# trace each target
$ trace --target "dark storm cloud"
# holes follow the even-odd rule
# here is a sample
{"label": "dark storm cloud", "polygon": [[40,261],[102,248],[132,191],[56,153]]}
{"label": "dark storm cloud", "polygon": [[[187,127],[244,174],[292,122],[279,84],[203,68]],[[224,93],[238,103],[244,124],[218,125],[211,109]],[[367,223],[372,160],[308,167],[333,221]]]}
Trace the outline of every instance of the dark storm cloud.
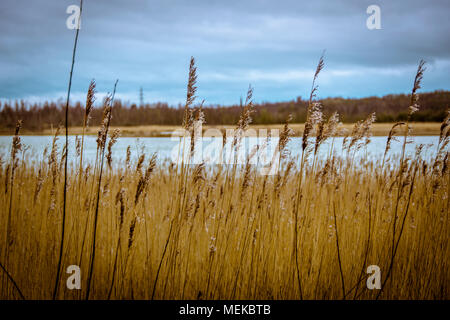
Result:
{"label": "dark storm cloud", "polygon": [[[242,1],[175,1],[171,0],[151,1],[85,0],[73,84],[74,99],[82,100],[90,79],[95,78],[102,93],[110,90],[115,79],[120,78],[119,96],[136,102],[140,86],[144,87],[146,101],[160,100],[175,103],[183,100],[189,57],[194,55],[198,62],[198,95],[211,103],[230,103],[238,101],[250,82],[255,86],[255,100],[285,100],[307,94],[313,70],[322,51],[326,48],[326,67],[320,79],[320,96],[365,96],[409,91],[418,59],[423,58],[429,62],[424,81],[423,90],[448,89],[450,69],[450,24],[447,16],[450,6],[448,1],[268,1],[264,0]],[[0,99],[26,98],[31,99],[58,98],[66,89],[74,32],[66,28],[66,6],[79,3],[75,0],[45,1],[3,0],[0,5]],[[381,30],[367,30],[366,25],[366,7],[374,3],[381,7]]]}

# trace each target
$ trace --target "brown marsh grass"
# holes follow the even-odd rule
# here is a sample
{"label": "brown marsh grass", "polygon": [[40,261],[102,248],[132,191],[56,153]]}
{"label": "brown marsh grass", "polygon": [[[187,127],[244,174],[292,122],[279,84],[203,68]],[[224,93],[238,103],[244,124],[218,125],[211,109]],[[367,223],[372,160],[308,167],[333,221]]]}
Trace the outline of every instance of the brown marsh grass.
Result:
{"label": "brown marsh grass", "polygon": [[[110,146],[119,136],[109,126],[111,100],[104,103],[105,120],[98,133],[98,158],[92,165],[82,162],[83,142],[77,150],[77,156],[68,167],[66,202],[64,207],[64,148],[58,145],[58,131],[55,136],[51,151],[45,150],[42,162],[27,160],[26,151],[21,144],[18,124],[12,145],[10,158],[0,160],[1,299],[52,299],[58,267],[63,208],[66,208],[65,237],[57,299],[442,299],[450,297],[448,236],[450,179],[448,148],[450,129],[449,116],[441,124],[437,156],[429,162],[423,161],[421,145],[413,157],[390,157],[390,143],[399,133],[404,147],[410,137],[409,122],[396,124],[388,135],[384,159],[354,158],[370,140],[375,115],[357,123],[345,135],[346,156],[340,158],[330,150],[326,159],[318,159],[317,152],[323,142],[339,134],[338,114],[327,119],[322,115],[320,103],[315,101],[316,81],[323,66],[321,57],[312,87],[303,144],[298,146],[302,159],[293,159],[283,151],[292,133],[288,120],[283,128],[279,151],[280,170],[274,175],[260,175],[250,160],[244,165],[212,166],[157,161],[157,155],[142,154],[133,162],[128,151],[126,163],[114,163]],[[192,58],[190,67],[184,127],[191,135],[197,122],[203,120],[201,108],[194,105],[196,86],[196,67]],[[232,146],[239,149],[242,132],[250,126],[252,112],[252,87],[249,91]],[[366,286],[368,265],[377,265],[381,268],[382,290],[369,290]],[[66,286],[68,265],[79,265],[81,269],[81,290],[68,290]],[[417,95],[423,70],[421,63],[414,84],[410,114],[418,108]],[[94,89],[91,85],[88,101],[93,98]],[[189,150],[180,150],[180,154],[193,152]]]}

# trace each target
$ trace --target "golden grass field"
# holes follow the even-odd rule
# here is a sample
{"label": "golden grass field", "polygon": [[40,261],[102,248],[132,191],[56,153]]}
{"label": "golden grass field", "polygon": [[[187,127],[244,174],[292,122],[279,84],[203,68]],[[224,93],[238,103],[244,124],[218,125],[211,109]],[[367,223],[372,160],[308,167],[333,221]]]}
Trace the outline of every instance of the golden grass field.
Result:
{"label": "golden grass field", "polygon": [[[277,176],[261,176],[251,167],[225,169],[221,167],[209,169],[199,166],[186,166],[184,175],[169,163],[157,166],[147,157],[144,161],[131,165],[121,164],[116,171],[105,166],[100,191],[96,253],[96,262],[93,273],[91,298],[107,298],[115,269],[115,279],[111,299],[150,299],[153,293],[155,299],[241,299],[298,299],[300,295],[295,266],[294,247],[298,247],[298,261],[303,299],[341,299],[344,295],[348,298],[373,299],[379,290],[368,290],[365,285],[365,269],[372,264],[379,265],[385,277],[391,261],[394,218],[397,214],[397,229],[395,237],[398,246],[392,272],[381,297],[387,299],[449,299],[449,268],[448,225],[450,177],[448,171],[448,159],[436,167],[426,166],[420,159],[411,159],[404,169],[402,185],[398,185],[398,159],[391,159],[392,168],[366,159],[357,164],[331,157],[325,162],[305,165],[300,202],[296,205],[299,172],[294,161],[285,163]],[[14,187],[8,182],[11,177],[3,164],[0,177],[1,232],[9,238],[6,246],[2,245],[2,258],[8,251],[7,268],[28,299],[50,299],[55,278],[61,229],[63,197],[62,159],[54,150],[46,161],[34,165],[26,162],[18,162],[14,175]],[[76,164],[69,170],[66,231],[67,236],[62,266],[80,265],[82,270],[88,270],[93,238],[93,228],[99,173],[89,166],[80,173]],[[70,291],[64,287],[67,275],[63,272],[58,298],[85,298],[87,272],[82,272],[82,289]],[[3,277],[2,298],[17,299],[17,294]],[[295,219],[298,219],[298,240],[294,241]],[[342,265],[343,287],[337,254],[338,247]],[[11,220],[7,231],[8,210],[11,206]],[[147,182],[138,197],[141,181]],[[159,279],[156,284],[157,271],[161,263]]]}
{"label": "golden grass field", "polygon": [[[44,154],[43,161],[33,161],[23,154],[19,122],[12,142],[10,158],[1,159],[0,172],[1,298],[6,299],[422,299],[450,299],[449,262],[450,165],[448,146],[450,139],[450,114],[439,127],[439,144],[434,146],[437,156],[424,162],[421,145],[411,157],[404,153],[412,123],[397,123],[390,127],[382,160],[354,156],[364,151],[374,128],[375,114],[353,125],[344,140],[345,153],[340,157],[329,148],[327,159],[318,159],[317,151],[338,134],[339,120],[337,113],[324,120],[320,104],[313,101],[315,88],[311,94],[307,121],[302,131],[301,158],[292,158],[285,154],[286,143],[292,135],[288,122],[282,127],[278,148],[279,153],[272,163],[281,165],[274,175],[261,175],[251,160],[258,152],[250,154],[245,165],[238,165],[236,160],[228,165],[191,164],[189,159],[178,163],[158,162],[157,155],[140,154],[138,158],[115,163],[111,151],[119,132],[110,128],[112,98],[105,99],[102,125],[97,132],[97,158],[94,164],[82,160],[84,129],[76,158],[68,159],[57,131],[50,150]],[[191,108],[195,92],[195,66],[191,59],[184,128],[193,135],[196,124],[204,122],[201,108]],[[253,92],[250,88],[231,146],[237,150],[251,120]],[[366,269],[372,265],[380,266],[381,273],[381,289],[368,290]],[[81,270],[81,289],[68,290],[66,268],[76,264]],[[417,94],[423,69],[420,63],[414,84],[409,115],[417,110]],[[402,142],[401,156],[391,157],[390,143],[397,134]],[[85,122],[86,126],[96,84],[91,83],[87,100]],[[195,148],[195,138],[191,144],[180,149],[181,160]],[[315,81],[323,63],[322,58],[315,74]],[[377,130],[387,130],[387,126],[379,125]]]}

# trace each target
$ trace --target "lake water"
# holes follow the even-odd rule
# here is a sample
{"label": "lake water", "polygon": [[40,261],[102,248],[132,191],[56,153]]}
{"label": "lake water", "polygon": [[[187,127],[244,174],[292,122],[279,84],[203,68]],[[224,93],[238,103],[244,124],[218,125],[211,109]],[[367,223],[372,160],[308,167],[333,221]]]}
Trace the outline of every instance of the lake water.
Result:
{"label": "lake water", "polygon": [[[168,159],[175,162],[179,159],[178,154],[182,149],[180,138],[152,137],[120,137],[112,149],[113,161],[116,165],[125,160],[127,147],[130,146],[131,158],[135,161],[141,152],[145,152],[148,156],[156,152],[159,161]],[[252,158],[252,163],[266,163],[272,156],[278,142],[277,138],[272,138],[268,144],[266,138],[247,137],[243,139],[238,158],[241,163],[245,163],[246,155],[253,153],[257,155]],[[203,153],[197,152],[192,162],[199,162],[203,160],[210,163],[216,163],[221,155],[225,163],[234,162],[234,156],[230,151],[231,138],[223,151],[222,149],[222,138],[209,138],[205,137],[197,142],[197,150],[203,150]],[[42,160],[44,149],[48,148],[47,154],[50,154],[53,136],[21,136],[22,145],[26,147],[25,157],[31,160]],[[422,157],[426,160],[432,159],[436,153],[439,136],[416,136],[411,137],[406,149],[408,155],[414,155],[416,146],[423,143]],[[370,143],[366,146],[361,148],[356,154],[356,158],[365,155],[372,159],[381,159],[384,153],[387,137],[372,137]],[[332,144],[334,152],[338,156],[343,154],[342,146],[343,138],[338,137],[328,140],[319,148],[319,158],[325,158],[329,153]],[[86,136],[84,143],[84,153],[83,158],[87,161],[95,162],[97,147],[95,136]],[[5,161],[9,156],[12,136],[0,136],[0,153]],[[286,147],[292,157],[298,157],[301,152],[301,138],[293,137]],[[391,148],[388,155],[393,158],[401,153],[402,137],[398,137],[398,141],[392,141]],[[69,136],[69,161],[75,160],[75,136]],[[65,136],[60,136],[57,142],[61,152],[65,140]],[[255,145],[259,145],[258,154],[254,152]],[[189,149],[189,139],[187,139],[185,149]]]}

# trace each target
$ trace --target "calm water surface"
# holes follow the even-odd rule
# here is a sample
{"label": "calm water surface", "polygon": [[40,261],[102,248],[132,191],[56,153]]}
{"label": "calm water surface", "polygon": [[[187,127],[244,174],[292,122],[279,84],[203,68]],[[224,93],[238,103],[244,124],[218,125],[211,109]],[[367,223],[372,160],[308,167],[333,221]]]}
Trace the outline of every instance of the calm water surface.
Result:
{"label": "calm water surface", "polygon": [[[131,146],[131,159],[136,159],[140,153],[144,152],[149,155],[156,152],[159,160],[176,159],[180,148],[180,138],[152,137],[121,137],[113,147],[113,160],[116,164],[125,160],[127,147]],[[47,154],[50,153],[53,136],[21,136],[22,144],[26,147],[25,158],[37,161],[42,160],[44,149],[48,148]],[[422,158],[429,160],[435,155],[439,136],[416,136],[411,137],[406,149],[407,154],[414,155],[416,146],[423,144]],[[356,156],[367,156],[373,159],[382,157],[385,149],[387,137],[372,137],[370,143],[359,150]],[[222,145],[222,138],[202,138],[201,143],[206,162],[219,156]],[[332,144],[335,155],[342,155],[342,137],[336,137],[333,142],[330,138],[320,147],[319,157],[323,159],[329,154]],[[85,136],[83,158],[87,161],[95,161],[97,146],[95,136]],[[250,138],[244,138],[242,142],[241,155],[243,160],[246,154],[250,154],[256,144],[264,145],[266,139]],[[0,136],[0,153],[4,159],[9,156],[12,136]],[[300,155],[301,145],[301,138],[295,137],[289,143],[287,148],[291,156],[296,157]],[[401,153],[402,138],[398,136],[398,141],[393,141],[388,156],[395,157]],[[75,160],[75,136],[69,136],[69,160]],[[267,158],[270,158],[271,150],[275,150],[277,139],[273,138],[267,146],[266,151]],[[58,140],[59,151],[61,151],[65,141],[65,136],[60,136]],[[186,148],[189,148],[189,141],[186,141]]]}

